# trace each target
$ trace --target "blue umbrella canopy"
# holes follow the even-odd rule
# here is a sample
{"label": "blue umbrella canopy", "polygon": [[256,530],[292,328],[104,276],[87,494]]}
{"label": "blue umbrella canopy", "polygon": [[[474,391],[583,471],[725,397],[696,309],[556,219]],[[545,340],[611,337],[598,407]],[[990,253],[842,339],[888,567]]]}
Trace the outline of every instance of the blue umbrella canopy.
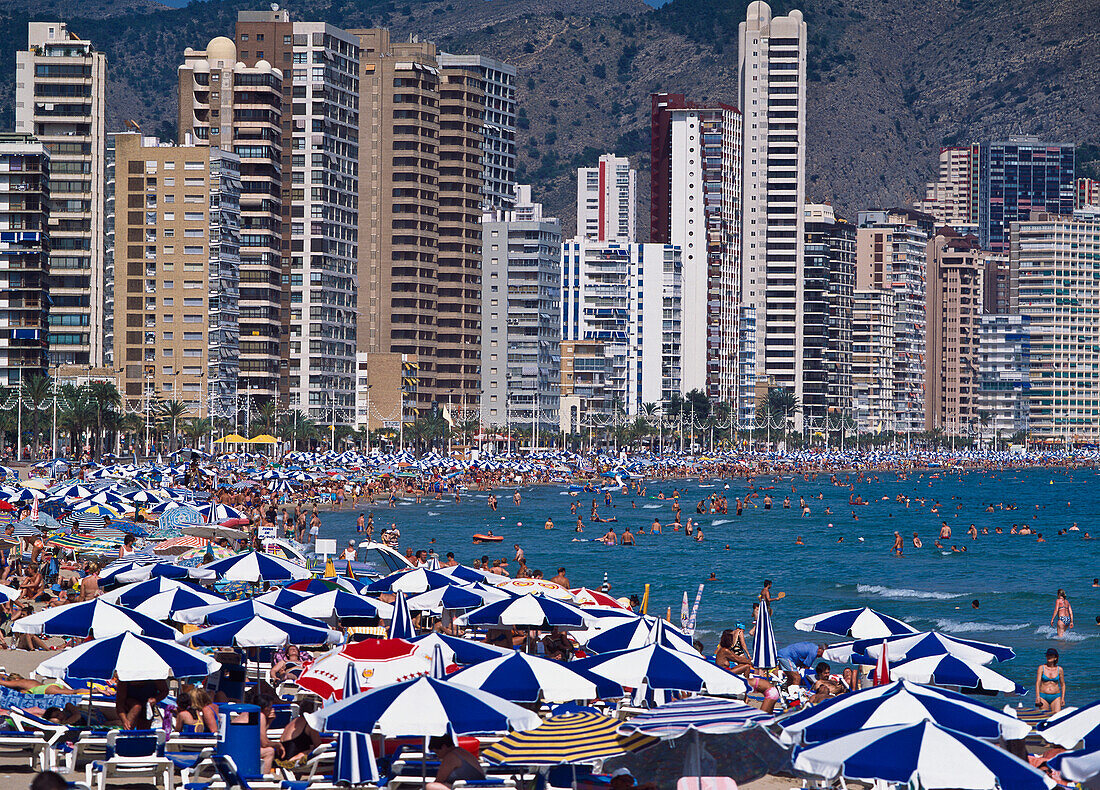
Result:
{"label": "blue umbrella canopy", "polygon": [[443,574],[419,568],[413,570],[403,571],[389,575],[370,583],[367,587],[367,592],[377,593],[382,592],[403,592],[411,594],[421,593],[429,590],[456,584],[460,582]]}
{"label": "blue umbrella canopy", "polygon": [[1048,742],[1070,749],[1083,742],[1085,748],[1091,750],[1100,749],[1100,700],[1068,712],[1062,712],[1038,724],[1036,728]]}
{"label": "blue umbrella canopy", "polygon": [[304,625],[288,620],[274,620],[259,616],[233,621],[178,636],[177,641],[190,641],[195,647],[280,647],[291,643],[308,646],[340,643],[344,637],[338,632],[327,628]]}
{"label": "blue umbrella canopy", "polygon": [[387,737],[419,737],[498,732],[532,729],[541,722],[537,714],[489,693],[424,676],[411,680],[377,688],[323,707],[319,713],[325,730],[371,733],[377,731]]}
{"label": "blue umbrella canopy", "polygon": [[585,612],[575,606],[540,595],[525,594],[514,599],[495,602],[456,618],[460,624],[474,626],[518,626],[538,628],[547,628],[555,626],[567,628],[583,628],[589,625],[591,620]]}
{"label": "blue umbrella canopy", "polygon": [[204,678],[217,670],[220,665],[213,658],[170,641],[127,632],[115,636],[98,639],[73,647],[45,660],[36,670],[41,676],[67,680],[95,680],[108,681],[115,677],[122,681],[142,681],[175,678]]}
{"label": "blue umbrella canopy", "polygon": [[851,646],[855,661],[868,664],[875,664],[885,643],[888,660],[892,663],[946,654],[984,665],[994,661],[1001,662],[1009,660],[1016,655],[1013,649],[1003,645],[975,640],[962,639],[937,632],[921,632],[880,639],[857,640]]}
{"label": "blue umbrella canopy", "polygon": [[864,729],[796,751],[793,762],[796,770],[832,779],[838,776],[864,781],[884,781],[932,790],[963,788],[971,790],[1046,790],[1054,786],[1053,780],[1003,749],[956,730],[944,729],[927,720],[909,725],[894,725]]}
{"label": "blue umbrella canopy", "polygon": [[771,612],[768,604],[764,601],[759,607],[751,658],[753,666],[759,669],[772,669],[778,666],[777,648],[770,620]]}
{"label": "blue umbrella canopy", "polygon": [[205,604],[214,603],[221,600],[221,596],[203,588],[185,581],[164,577],[157,577],[118,588],[100,597],[123,606],[131,607],[141,603],[153,595],[172,590],[182,589],[206,598]]}
{"label": "blue umbrella canopy", "polygon": [[858,639],[880,639],[892,636],[918,633],[916,629],[901,620],[866,607],[831,611],[798,620],[794,625],[799,630],[833,634]]}
{"label": "blue umbrella canopy", "polygon": [[[337,732],[334,778],[337,782],[346,782],[353,785],[371,782],[377,782],[380,778],[369,733]],[[342,699],[349,699],[360,693],[358,673],[349,671],[345,676]]]}
{"label": "blue umbrella canopy", "polygon": [[425,634],[413,638],[408,641],[419,643],[426,641],[430,644],[441,645],[454,654],[455,663],[465,665],[474,664],[513,654],[515,650],[495,646],[484,643],[431,631]]}
{"label": "blue umbrella canopy", "polygon": [[[698,654],[693,645],[691,638],[659,617],[636,616],[627,613],[622,622],[607,628],[588,640],[584,645],[587,652],[602,654],[638,648],[650,644],[659,644],[670,649],[694,654]],[[611,616],[618,619],[621,615],[617,613]],[[589,610],[585,610],[591,615],[596,613]]]}
{"label": "blue umbrella canopy", "polygon": [[502,656],[461,670],[449,677],[451,682],[480,689],[514,702],[531,703],[542,701],[557,702],[622,697],[624,693],[622,686],[605,678],[565,663],[512,651],[511,655]]}
{"label": "blue umbrella canopy", "polygon": [[415,630],[404,592],[398,591],[391,616],[387,636],[391,638],[410,639],[415,636]]}
{"label": "blue umbrella canopy", "polygon": [[147,616],[99,599],[94,599],[86,602],[76,603],[40,611],[16,621],[12,627],[13,632],[75,638],[99,638],[117,635],[124,632],[138,633],[161,639],[173,639],[179,634],[176,630]]}
{"label": "blue umbrella canopy", "polygon": [[209,563],[201,567],[216,573],[222,580],[256,583],[264,581],[285,581],[297,579],[309,579],[312,575],[308,569],[296,563],[269,555],[253,551]]}
{"label": "blue umbrella canopy", "polygon": [[394,606],[342,590],[333,590],[327,592],[310,596],[293,605],[292,611],[302,615],[321,619],[336,618],[366,618],[373,619],[393,616]]}
{"label": "blue umbrella canopy", "polygon": [[924,686],[903,679],[886,685],[865,689],[829,699],[813,707],[798,711],[783,718],[781,740],[787,743],[819,743],[863,729],[888,725],[908,725],[927,720],[952,729],[969,733],[977,738],[1015,740],[1023,739],[1031,730],[1031,726],[1015,717],[987,707],[957,692]]}
{"label": "blue umbrella canopy", "polygon": [[640,732],[644,734],[665,739],[677,738],[690,731],[695,731],[712,734],[737,733],[759,724],[771,722],[775,717],[752,706],[730,700],[704,696],[689,696],[660,706],[633,716],[618,727],[621,733]]}
{"label": "blue umbrella canopy", "polygon": [[749,689],[745,679],[707,661],[699,655],[671,650],[660,645],[652,644],[641,648],[602,655],[571,662],[570,666],[587,670],[611,680],[625,687],[638,688],[644,685],[650,689],[703,692],[726,695],[745,695]]}
{"label": "blue umbrella canopy", "polygon": [[255,617],[262,617],[270,620],[290,622],[317,628],[327,628],[326,624],[320,621],[289,610],[276,607],[251,598],[234,602],[223,601],[177,612],[175,617],[180,623],[214,625],[218,625]]}

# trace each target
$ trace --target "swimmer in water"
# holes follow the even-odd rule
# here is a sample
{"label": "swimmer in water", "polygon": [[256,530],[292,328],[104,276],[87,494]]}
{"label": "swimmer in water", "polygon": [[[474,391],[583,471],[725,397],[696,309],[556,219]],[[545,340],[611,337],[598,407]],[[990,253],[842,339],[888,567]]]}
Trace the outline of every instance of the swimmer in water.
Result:
{"label": "swimmer in water", "polygon": [[897,557],[903,557],[903,542],[899,532],[895,530],[894,535],[894,540],[892,549],[892,553]]}
{"label": "swimmer in water", "polygon": [[801,536],[797,536],[796,538],[795,545],[801,545],[799,546],[805,545]]}
{"label": "swimmer in water", "polygon": [[917,532],[913,532],[912,542],[913,546],[918,549],[922,548],[923,544]]}

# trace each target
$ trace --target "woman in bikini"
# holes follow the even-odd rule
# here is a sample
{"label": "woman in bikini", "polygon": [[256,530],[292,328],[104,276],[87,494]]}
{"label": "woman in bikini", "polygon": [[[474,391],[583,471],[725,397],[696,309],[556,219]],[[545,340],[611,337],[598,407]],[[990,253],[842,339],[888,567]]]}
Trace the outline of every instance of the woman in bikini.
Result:
{"label": "woman in bikini", "polygon": [[1049,648],[1046,653],[1046,660],[1044,664],[1038,667],[1036,679],[1036,704],[1040,709],[1058,713],[1064,705],[1066,686],[1063,668],[1058,666],[1059,654],[1055,648]]}
{"label": "woman in bikini", "polygon": [[1058,589],[1054,610],[1051,619],[1051,626],[1057,628],[1057,634],[1058,638],[1063,638],[1067,629],[1071,629],[1074,627],[1073,616],[1073,612],[1064,589]]}
{"label": "woman in bikini", "polygon": [[715,656],[715,664],[734,674],[743,675],[751,690],[763,694],[762,710],[767,713],[771,713],[779,699],[779,692],[769,680],[760,675],[753,674],[754,670],[747,648],[744,636],[744,625],[739,623],[737,628],[723,631]]}

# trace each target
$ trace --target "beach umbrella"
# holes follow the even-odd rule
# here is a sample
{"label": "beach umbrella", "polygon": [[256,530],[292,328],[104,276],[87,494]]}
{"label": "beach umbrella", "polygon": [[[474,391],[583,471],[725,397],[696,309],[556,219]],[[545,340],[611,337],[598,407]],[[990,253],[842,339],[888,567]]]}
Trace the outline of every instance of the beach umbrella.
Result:
{"label": "beach umbrella", "polygon": [[220,523],[230,519],[247,518],[247,516],[239,510],[231,506],[209,502],[205,502],[193,506],[202,516],[207,523]]}
{"label": "beach umbrella", "polygon": [[369,690],[354,697],[326,705],[320,709],[319,716],[323,729],[329,731],[377,732],[385,737],[427,737],[533,729],[541,723],[538,715],[526,709],[488,693],[425,676]]}
{"label": "beach umbrella", "polygon": [[884,643],[876,664],[876,668],[874,674],[874,685],[879,686],[888,684],[890,681],[890,670],[888,652]]}
{"label": "beach umbrella", "polygon": [[206,547],[210,541],[204,538],[185,535],[165,539],[153,545],[153,550],[159,554],[172,555],[182,554],[192,549],[201,549]]}
{"label": "beach umbrella", "polygon": [[[378,782],[380,778],[369,733],[347,732],[338,732],[336,740],[336,750],[334,770],[334,780],[338,783],[346,782],[351,785],[356,785],[371,782]],[[344,699],[349,699],[360,693],[357,673],[350,672],[346,674],[342,690]]]}
{"label": "beach umbrella", "polygon": [[471,589],[454,585],[444,587],[411,596],[407,601],[408,608],[412,611],[422,611],[427,610],[438,611],[444,609],[472,609],[482,606],[484,602],[482,596]]}
{"label": "beach umbrella", "polygon": [[409,639],[423,650],[433,651],[436,647],[442,647],[445,654],[452,655],[455,662],[464,665],[475,664],[497,658],[503,655],[512,655],[515,651],[511,648],[506,648],[482,642],[452,636],[434,631]]}
{"label": "beach umbrella", "polygon": [[427,568],[460,583],[486,582],[493,578],[501,578],[497,575],[467,566],[459,564],[452,566],[441,566],[437,568]]}
{"label": "beach umbrella", "polygon": [[254,617],[261,617],[276,621],[294,623],[319,628],[327,628],[327,625],[319,620],[302,615],[286,609],[279,608],[252,598],[247,598],[237,601],[220,600],[213,604],[207,604],[194,608],[177,612],[175,617],[179,622],[189,624],[220,625],[231,622]]}
{"label": "beach umbrella", "polygon": [[698,655],[690,637],[677,628],[658,617],[630,615],[626,621],[612,626],[590,638],[584,644],[587,652],[602,654],[635,649],[650,644],[659,644],[670,649],[692,654]]}
{"label": "beach umbrella", "polygon": [[220,665],[215,659],[169,640],[158,639],[134,633],[125,632],[113,636],[93,640],[65,650],[43,661],[35,671],[41,676],[65,680],[75,679],[108,681],[115,677],[122,682],[173,679],[197,679],[206,677],[219,669]]}
{"label": "beach umbrella", "polygon": [[248,582],[252,583],[306,579],[311,577],[310,571],[297,563],[270,555],[252,551],[203,565],[204,569],[212,571],[222,580]]}
{"label": "beach umbrella", "polygon": [[305,598],[292,606],[291,611],[303,615],[324,620],[332,618],[392,618],[395,606],[338,589]]}
{"label": "beach umbrella", "polygon": [[504,580],[497,582],[491,577],[488,581],[493,584],[499,589],[518,595],[532,595],[543,596],[557,600],[571,603],[575,603],[575,596],[567,589],[551,581],[540,579],[523,578],[513,579],[497,576],[496,578]]}
{"label": "beach umbrella", "polygon": [[161,558],[151,555],[139,554],[131,554],[125,558],[111,563],[102,568],[98,575],[98,584],[102,589],[123,583],[116,578],[121,574],[148,565],[160,562]]}
{"label": "beach umbrella", "polygon": [[290,644],[309,646],[340,643],[344,637],[338,631],[301,624],[288,620],[276,620],[258,616],[229,622],[181,635],[176,640],[180,642],[190,641],[195,647],[280,647]]}
{"label": "beach umbrella", "polygon": [[214,580],[218,576],[212,571],[200,568],[192,568],[165,562],[157,562],[142,565],[114,574],[114,581],[127,584],[156,578],[181,579]]}
{"label": "beach umbrella", "polygon": [[52,497],[68,499],[89,499],[95,495],[95,491],[79,483],[66,483],[48,489],[45,493]]}
{"label": "beach umbrella", "polygon": [[1100,773],[1100,750],[1091,750],[1086,748],[1078,751],[1060,753],[1046,762],[1054,770],[1060,773],[1064,780],[1083,783]]}
{"label": "beach umbrella", "polygon": [[162,621],[175,619],[177,612],[207,605],[221,600],[218,596],[204,592],[197,592],[191,589],[180,587],[151,595],[141,602],[129,605],[132,610]]}
{"label": "beach umbrella", "polygon": [[[981,692],[1001,692],[1020,695],[1027,693],[1023,687],[1006,677],[982,665],[968,662],[950,655],[942,655],[914,659],[890,667],[889,676],[893,678],[902,678],[918,683],[974,689]],[[876,686],[879,679],[876,672]]]}
{"label": "beach umbrella", "polygon": [[740,732],[759,724],[771,722],[775,717],[755,707],[726,699],[703,696],[690,696],[667,703],[656,708],[633,716],[619,726],[620,733],[636,732],[664,739],[677,738],[691,731],[714,734]]}
{"label": "beach umbrella", "polygon": [[449,677],[451,682],[489,692],[517,703],[560,702],[621,697],[625,694],[621,685],[569,664],[516,652],[483,662],[459,671]]}
{"label": "beach umbrella", "polygon": [[758,609],[758,618],[756,623],[751,658],[753,666],[759,669],[772,669],[778,666],[777,648],[770,620],[771,615],[770,608],[767,602],[763,602]]}
{"label": "beach umbrella", "polygon": [[550,766],[593,763],[627,752],[645,748],[656,743],[657,739],[637,733],[625,735],[618,733],[618,720],[589,710],[553,715],[536,728],[509,734],[482,752],[489,762],[531,766]]}
{"label": "beach umbrella", "polygon": [[1036,729],[1047,742],[1071,749],[1083,743],[1084,749],[1100,749],[1100,701],[1069,711],[1061,711],[1037,725]]}
{"label": "beach umbrella", "polygon": [[580,609],[567,603],[540,595],[526,594],[514,599],[492,603],[456,618],[458,624],[472,626],[519,626],[531,628],[549,628],[555,626],[565,628],[584,628],[590,623],[590,618]]}
{"label": "beach umbrella", "polygon": [[248,531],[216,523],[208,524],[190,524],[180,527],[180,531],[185,535],[210,541],[214,541],[224,538],[231,542],[239,541],[248,537]]}
{"label": "beach umbrella", "polygon": [[409,639],[415,636],[415,630],[404,592],[398,590],[391,614],[387,636],[392,639]]}
{"label": "beach umbrella", "polygon": [[786,743],[817,743],[864,729],[890,725],[908,725],[927,720],[947,728],[966,732],[978,738],[1014,740],[1024,739],[1031,730],[1030,725],[1015,717],[987,707],[957,692],[921,685],[905,680],[897,680],[888,685],[853,692],[826,700],[811,708],[803,709],[783,718],[779,723],[782,728],[781,740]]}
{"label": "beach umbrella", "polygon": [[363,586],[343,577],[321,578],[313,577],[292,582],[286,585],[284,589],[311,595],[326,593],[333,590],[340,589],[353,593],[361,593]]}
{"label": "beach umbrella", "polygon": [[167,577],[157,577],[116,588],[101,595],[100,599],[124,606],[134,606],[146,600],[154,595],[179,589],[184,589],[198,596],[204,596],[208,599],[205,603],[209,604],[224,601],[222,597],[189,582]]}
{"label": "beach umbrella", "polygon": [[891,636],[919,633],[916,629],[903,621],[876,611],[868,607],[831,611],[798,620],[794,623],[797,630],[834,634],[850,637],[854,639],[879,639]]}
{"label": "beach umbrella", "polygon": [[98,638],[114,636],[126,632],[138,633],[160,639],[173,639],[179,634],[176,630],[147,616],[100,599],[95,599],[86,602],[76,603],[42,610],[15,621],[12,625],[13,632],[20,633],[77,638]]}
{"label": "beach umbrella", "polygon": [[456,584],[455,580],[450,577],[421,568],[391,574],[367,585],[366,591],[371,593],[390,592],[402,592],[410,594],[415,594],[438,588]]}
{"label": "beach umbrella", "polygon": [[921,632],[914,634],[871,640],[857,640],[852,644],[853,660],[860,663],[874,664],[885,646],[889,661],[893,664],[922,657],[947,654],[972,662],[984,665],[994,661],[1003,662],[1016,656],[1011,648],[1002,645],[974,640],[961,639],[936,632]]}
{"label": "beach umbrella", "polygon": [[958,790],[1046,790],[1054,786],[1054,781],[1003,749],[961,732],[942,728],[929,721],[921,721],[913,724],[876,727],[861,730],[796,751],[793,762],[794,769],[832,780],[839,776],[867,782],[882,781],[935,790],[950,788]]}
{"label": "beach umbrella", "polygon": [[287,588],[277,588],[258,596],[254,597],[252,600],[285,610],[290,610],[296,605],[309,598],[310,594],[304,593],[300,591]]}
{"label": "beach umbrella", "polygon": [[615,598],[607,593],[583,587],[569,590],[578,606],[587,607],[602,607],[626,611],[631,611],[628,606],[624,606]]}
{"label": "beach umbrella", "polygon": [[420,645],[401,639],[369,639],[348,644],[319,657],[302,672],[298,680],[299,686],[326,699],[338,697],[348,675],[356,676],[357,685],[363,688],[383,686],[429,674],[432,669],[432,646]]}
{"label": "beach umbrella", "polygon": [[17,600],[20,596],[20,591],[5,585],[0,585],[0,598],[10,601]]}
{"label": "beach umbrella", "polygon": [[712,664],[700,656],[674,650],[658,645],[650,645],[637,649],[602,655],[571,662],[570,666],[587,670],[613,681],[625,687],[638,688],[645,684],[649,689],[703,692],[721,695],[745,695],[749,690],[745,679]]}

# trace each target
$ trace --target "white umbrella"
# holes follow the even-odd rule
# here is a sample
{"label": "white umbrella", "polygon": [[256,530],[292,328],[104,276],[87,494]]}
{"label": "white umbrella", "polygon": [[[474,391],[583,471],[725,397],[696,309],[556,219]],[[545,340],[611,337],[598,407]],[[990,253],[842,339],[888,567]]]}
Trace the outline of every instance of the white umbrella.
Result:
{"label": "white umbrella", "polygon": [[621,685],[569,664],[512,651],[512,654],[480,663],[459,671],[448,678],[451,682],[489,692],[514,702],[531,703],[541,701],[561,703],[574,700],[590,700],[623,696],[624,692]]}
{"label": "white umbrella", "polygon": [[126,632],[115,636],[94,640],[63,651],[44,660],[35,671],[40,676],[61,679],[108,680],[115,676],[121,681],[143,681],[173,678],[203,678],[218,670],[220,664],[213,658],[173,642]]}

